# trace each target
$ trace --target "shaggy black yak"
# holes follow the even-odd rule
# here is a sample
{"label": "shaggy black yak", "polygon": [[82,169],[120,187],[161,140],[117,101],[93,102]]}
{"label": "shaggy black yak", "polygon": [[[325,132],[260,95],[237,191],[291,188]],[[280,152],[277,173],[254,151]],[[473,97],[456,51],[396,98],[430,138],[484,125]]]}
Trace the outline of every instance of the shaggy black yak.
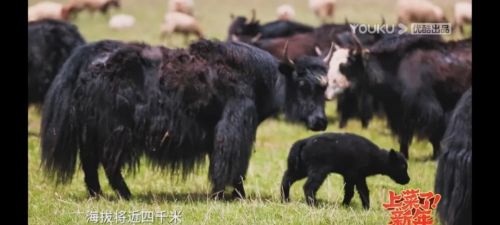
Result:
{"label": "shaggy black yak", "polygon": [[437,211],[442,223],[446,225],[467,225],[472,224],[472,128],[472,87],[462,97],[458,103],[451,117],[442,142],[443,152],[439,157],[436,177],[435,188],[436,193],[440,194],[442,198],[438,206]]}
{"label": "shaggy black yak", "polygon": [[257,126],[265,119],[282,112],[292,121],[303,122],[311,130],[318,131],[326,129],[327,122],[324,110],[327,64],[319,57],[302,57],[293,61],[288,59],[286,46],[284,53],[287,60],[280,62],[267,52],[243,43],[230,43],[202,40],[192,44],[186,49],[169,49],[141,44],[129,44],[113,41],[102,41],[79,48],[64,65],[49,91],[42,117],[42,130],[41,141],[43,165],[59,182],[69,182],[75,170],[76,157],[79,151],[89,195],[95,196],[101,193],[97,171],[98,166],[101,162],[111,185],[124,199],[129,199],[131,194],[121,174],[121,170],[124,165],[134,168],[138,165],[141,155],[146,155],[155,166],[172,171],[181,171],[185,176],[209,155],[209,174],[214,198],[222,198],[225,186],[234,186],[233,197],[245,197],[243,182],[248,166]]}
{"label": "shaggy black yak", "polygon": [[86,42],[79,32],[76,26],[69,23],[57,20],[46,19],[28,23],[28,104],[36,104],[41,105],[45,95],[55,77],[65,61],[75,49]]}

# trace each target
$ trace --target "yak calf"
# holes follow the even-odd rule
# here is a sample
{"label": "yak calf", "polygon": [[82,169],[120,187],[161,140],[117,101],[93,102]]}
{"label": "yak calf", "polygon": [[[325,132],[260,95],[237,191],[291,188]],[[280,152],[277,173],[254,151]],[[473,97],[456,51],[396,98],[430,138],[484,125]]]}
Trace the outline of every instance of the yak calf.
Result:
{"label": "yak calf", "polygon": [[283,201],[289,202],[289,191],[292,184],[296,181],[305,177],[308,178],[304,186],[304,191],[308,205],[314,205],[316,202],[315,194],[329,173],[338,173],[343,176],[345,184],[344,188],[345,192],[343,203],[345,205],[349,204],[354,194],[354,187],[356,186],[364,208],[369,210],[369,191],[366,182],[366,177],[378,174],[387,175],[396,182],[400,184],[407,184],[410,180],[407,171],[407,163],[403,155],[393,150],[387,151],[382,150],[373,143],[367,139],[357,135],[348,133],[325,133],[300,140],[293,144],[288,157],[288,168],[284,174],[281,188]]}

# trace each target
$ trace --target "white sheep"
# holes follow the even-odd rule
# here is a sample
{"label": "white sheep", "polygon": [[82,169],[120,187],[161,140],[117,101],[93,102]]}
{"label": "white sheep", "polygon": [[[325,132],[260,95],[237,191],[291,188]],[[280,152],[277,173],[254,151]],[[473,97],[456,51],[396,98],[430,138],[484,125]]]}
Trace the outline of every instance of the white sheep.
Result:
{"label": "white sheep", "polygon": [[280,5],[277,9],[277,12],[278,20],[292,20],[295,16],[295,11],[293,7],[291,5],[287,4],[282,4],[284,5]]}
{"label": "white sheep", "polygon": [[472,21],[472,3],[468,2],[458,2],[455,4],[454,13],[454,27],[458,27],[459,28],[461,33],[463,34],[464,33],[463,26],[465,23],[470,24]]}
{"label": "white sheep", "polygon": [[317,17],[319,17],[323,22],[328,18],[333,18],[336,4],[336,0],[309,0],[309,7],[313,10]]}
{"label": "white sheep", "polygon": [[194,15],[193,14],[194,3],[193,0],[169,0],[168,4],[169,6],[169,11],[172,12],[179,12],[190,15]]}
{"label": "white sheep", "polygon": [[111,7],[114,7],[119,8],[120,6],[120,1],[118,0],[70,0],[67,5],[71,12],[79,12],[84,10],[88,10],[91,12],[100,11],[104,14],[106,14]]}
{"label": "white sheep", "polygon": [[403,24],[416,23],[431,23],[448,22],[443,11],[440,7],[427,0],[399,0],[397,4],[397,8],[398,22]]}
{"label": "white sheep", "polygon": [[28,8],[28,21],[34,21],[44,19],[49,19],[66,20],[68,19],[67,14],[64,14],[63,11],[64,6],[62,4],[48,1],[44,1],[33,5]]}
{"label": "white sheep", "polygon": [[119,15],[115,15],[110,19],[108,24],[111,29],[119,30],[129,28],[135,25],[135,19],[133,16],[125,14],[117,14]]}
{"label": "white sheep", "polygon": [[179,33],[183,34],[185,38],[185,42],[187,42],[189,34],[195,34],[199,38],[203,38],[202,31],[197,20],[193,16],[186,14],[178,12],[167,12],[164,18],[164,22],[161,26],[161,39],[170,38],[170,35],[174,33]]}

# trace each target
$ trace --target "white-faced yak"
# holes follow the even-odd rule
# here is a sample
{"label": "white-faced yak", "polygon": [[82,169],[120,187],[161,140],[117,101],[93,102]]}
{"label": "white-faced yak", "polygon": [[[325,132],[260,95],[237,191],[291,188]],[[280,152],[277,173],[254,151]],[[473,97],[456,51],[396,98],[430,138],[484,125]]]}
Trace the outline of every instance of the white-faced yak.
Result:
{"label": "white-faced yak", "polygon": [[440,194],[442,198],[438,205],[437,211],[442,223],[446,225],[472,225],[472,130],[472,87],[461,97],[451,117],[442,142],[442,153],[439,157],[435,186],[435,191]]}
{"label": "white-faced yak", "polygon": [[308,177],[304,187],[304,193],[308,204],[313,206],[316,202],[316,193],[323,182],[330,173],[337,173],[343,176],[345,185],[344,188],[345,192],[343,204],[348,206],[354,194],[354,186],[358,190],[364,209],[369,209],[369,191],[366,182],[366,177],[379,174],[387,175],[396,182],[400,184],[407,184],[410,180],[407,171],[408,166],[406,160],[402,154],[391,149],[390,151],[381,149],[369,140],[358,135],[347,133],[326,133],[317,135],[295,142],[291,148],[288,158],[288,167],[283,176],[282,181],[281,189],[283,201],[289,202],[289,191],[292,184],[298,180]]}
{"label": "white-faced yak", "polygon": [[57,20],[47,19],[28,23],[28,104],[42,104],[45,95],[55,77],[65,61],[78,46],[85,44],[85,41],[75,25]]}
{"label": "white-faced yak", "polygon": [[446,126],[446,122],[462,94],[471,86],[472,72],[472,52],[470,39],[458,41],[443,42],[439,37],[406,34],[404,35],[387,35],[370,47],[365,49],[358,40],[357,47],[350,50],[345,63],[339,65],[339,72],[347,77],[350,81],[366,88],[375,101],[380,103],[387,118],[390,129],[398,136],[400,144],[400,151],[408,158],[409,146],[414,134],[422,138],[427,138],[433,146],[433,159],[439,155],[440,145]]}
{"label": "white-faced yak", "polygon": [[48,93],[42,117],[42,129],[41,142],[43,166],[59,182],[69,182],[74,172],[78,150],[85,177],[85,182],[91,197],[101,194],[97,171],[98,165],[102,163],[111,186],[125,200],[132,196],[121,174],[122,167],[127,164],[131,169],[137,166],[142,155],[148,157],[155,166],[172,171],[180,171],[186,176],[209,155],[209,175],[212,185],[213,198],[222,198],[225,186],[234,186],[233,197],[245,197],[243,182],[248,166],[257,126],[266,119],[282,111],[290,121],[304,122],[310,130],[318,131],[326,129],[327,121],[324,111],[327,65],[320,57],[306,57],[280,62],[267,52],[243,43],[230,43],[202,40],[192,44],[186,49],[170,49],[139,44],[129,44],[113,41],[102,41],[79,48],[64,65]]}

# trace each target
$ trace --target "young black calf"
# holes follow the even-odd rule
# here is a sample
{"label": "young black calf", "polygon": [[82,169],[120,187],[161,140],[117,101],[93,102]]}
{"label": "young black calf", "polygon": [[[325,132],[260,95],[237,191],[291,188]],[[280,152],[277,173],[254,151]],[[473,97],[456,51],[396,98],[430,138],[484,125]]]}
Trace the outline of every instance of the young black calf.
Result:
{"label": "young black calf", "polygon": [[369,191],[365,180],[367,176],[378,174],[382,174],[387,175],[396,182],[400,184],[407,184],[410,180],[407,171],[407,163],[402,154],[393,150],[387,151],[382,150],[369,140],[358,135],[346,133],[342,134],[336,133],[325,133],[297,141],[291,148],[288,159],[288,168],[283,177],[282,182],[282,196],[284,201],[289,201],[289,191],[292,184],[296,181],[305,177],[309,177],[304,186],[304,191],[308,205],[313,205],[316,201],[315,194],[329,173],[333,172],[341,174],[344,178],[345,186],[345,193],[343,202],[344,206],[349,204],[354,194],[354,187],[356,186],[364,208],[369,209]]}

